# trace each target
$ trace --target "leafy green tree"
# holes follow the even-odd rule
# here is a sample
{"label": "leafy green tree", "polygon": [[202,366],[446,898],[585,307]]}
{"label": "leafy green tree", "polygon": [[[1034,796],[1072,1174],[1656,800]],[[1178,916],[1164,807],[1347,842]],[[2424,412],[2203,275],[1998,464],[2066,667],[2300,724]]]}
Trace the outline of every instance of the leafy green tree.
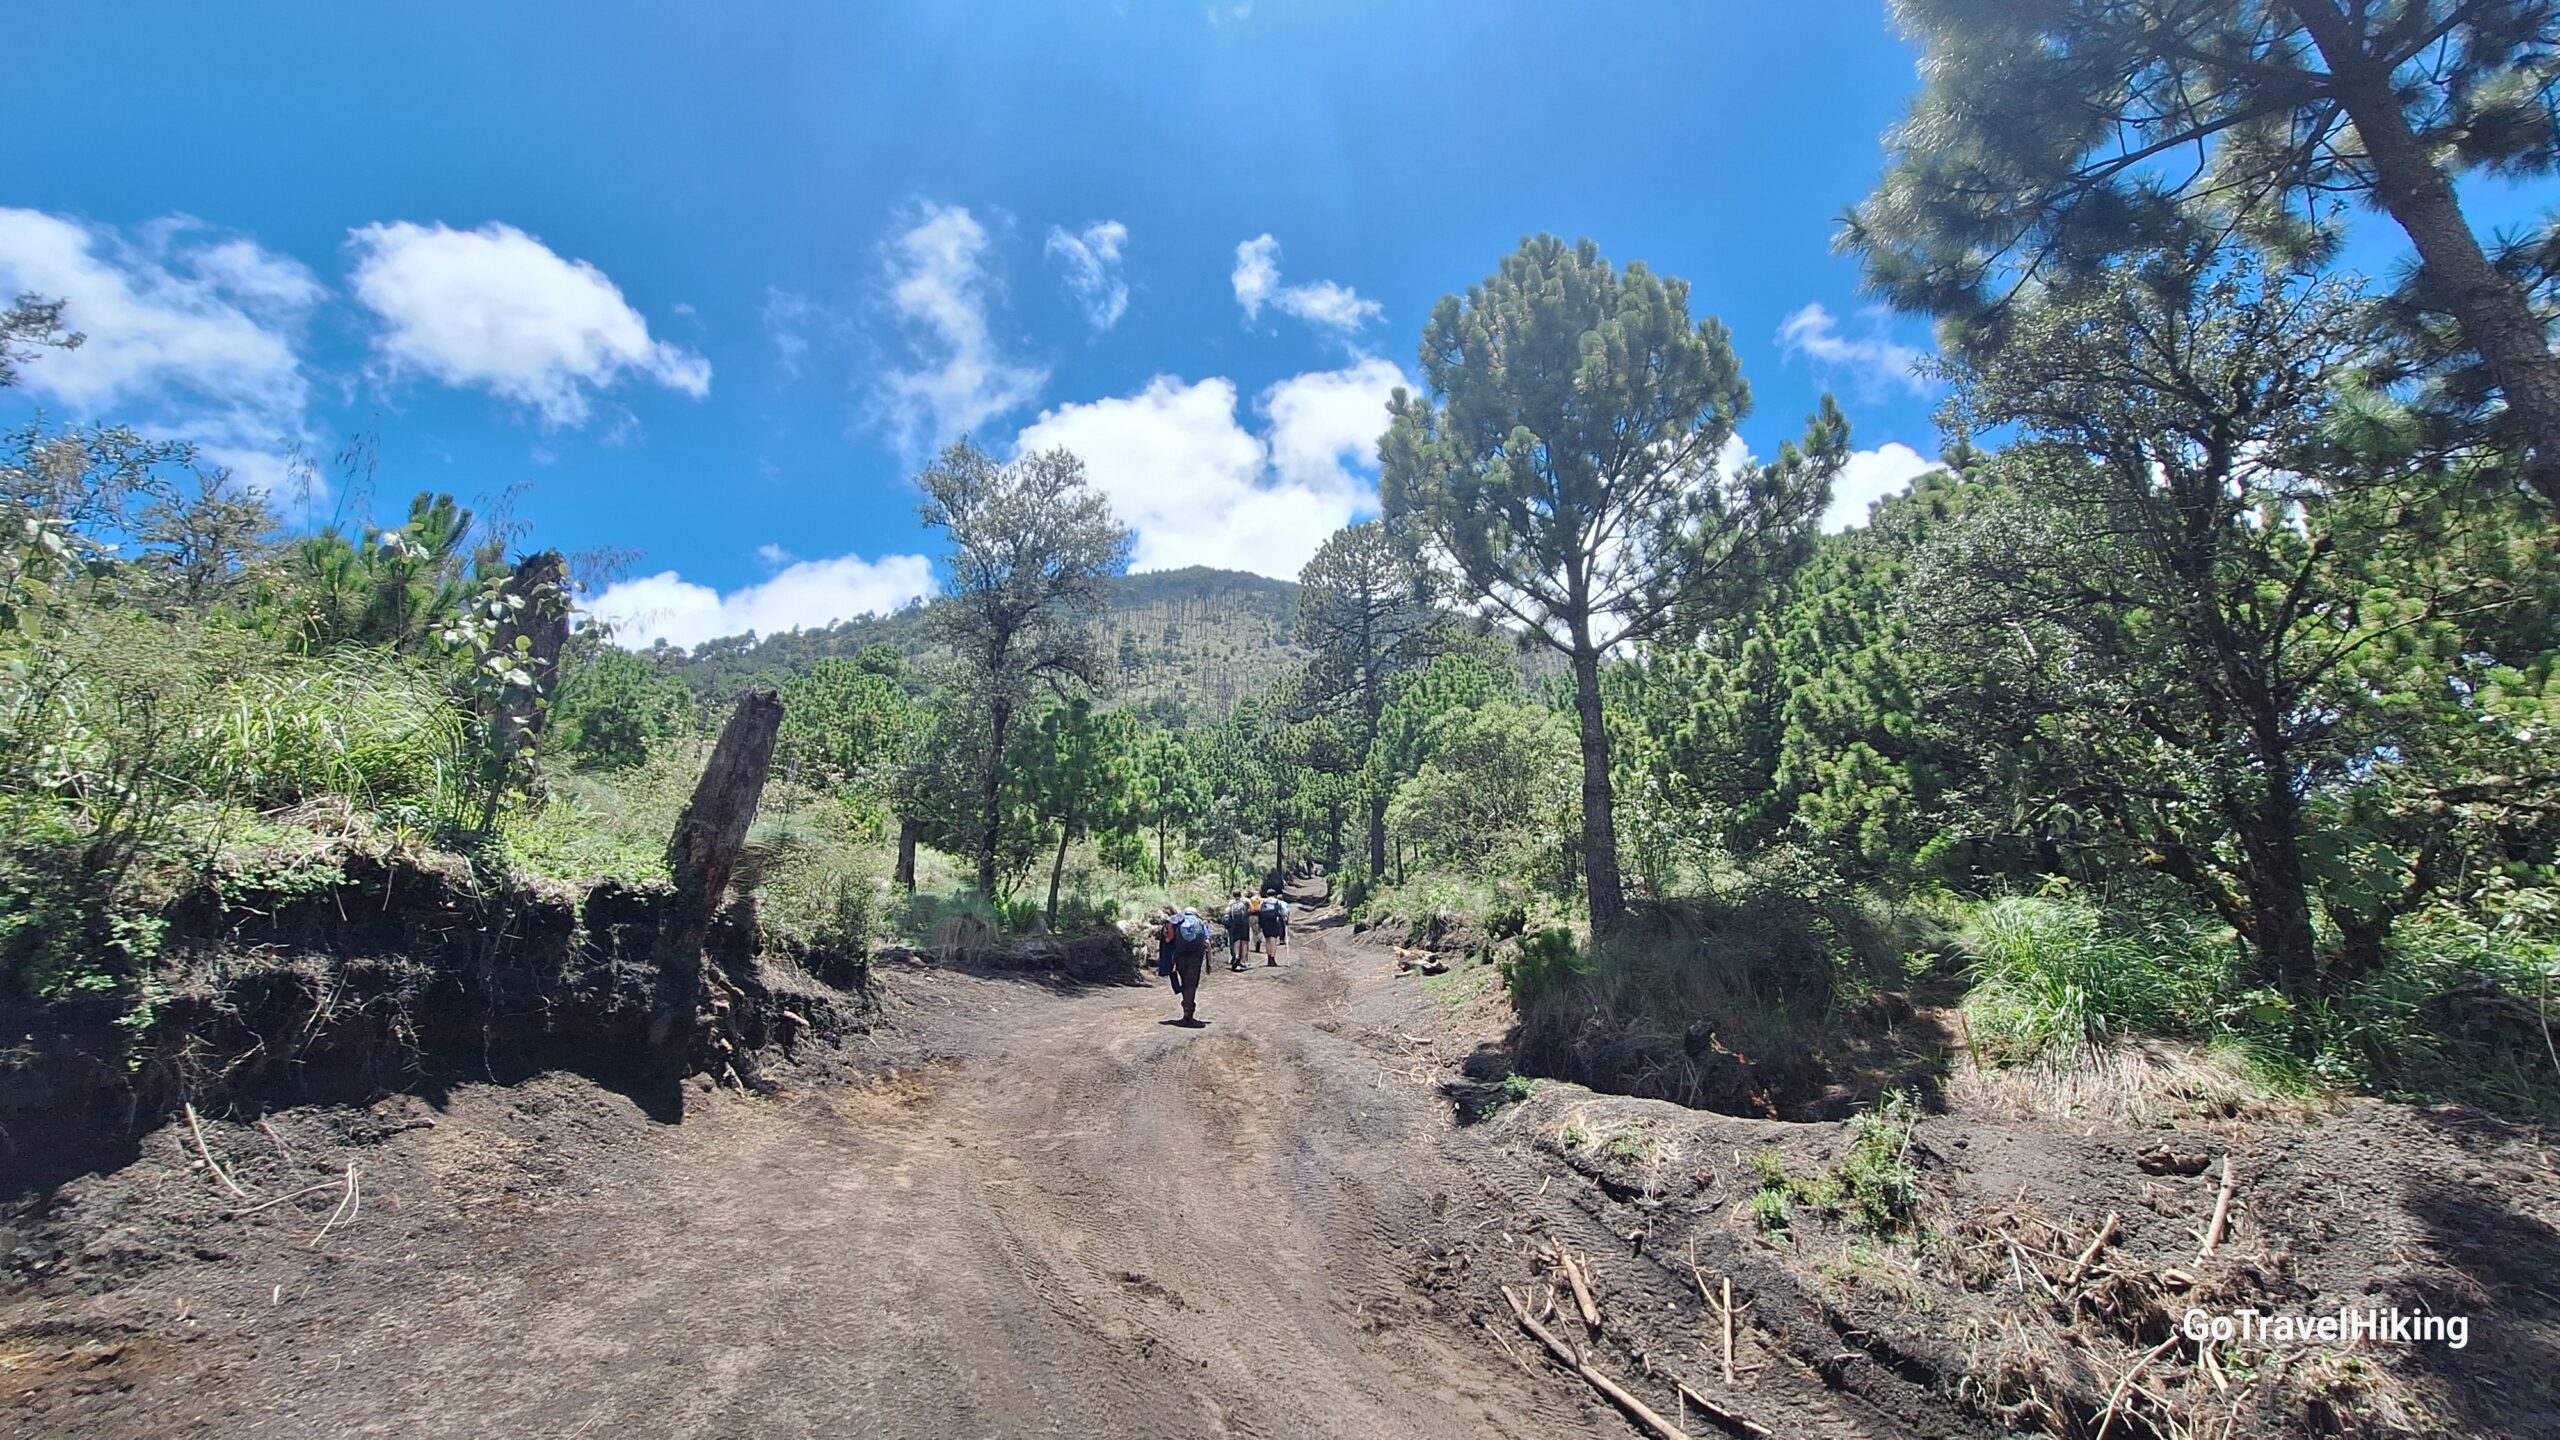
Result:
{"label": "leafy green tree", "polygon": [[1997,344],[2010,295],[2031,278],[2055,283],[2156,245],[2190,221],[2208,232],[2237,227],[2276,254],[2299,259],[2330,248],[2341,199],[2361,199],[2386,212],[2414,244],[2425,289],[2481,358],[2531,452],[2531,481],[2549,504],[2560,504],[2560,365],[2522,279],[2497,265],[2464,215],[2455,182],[2468,173],[2545,174],[2560,157],[2554,86],[2560,86],[2560,4],[2538,0],[1901,0],[1895,15],[1922,50],[1926,85],[1907,120],[1888,137],[1889,167],[1876,192],[1852,213],[1846,239],[1866,254],[1870,278],[1899,304],[1959,320],[1956,338]]}
{"label": "leafy green tree", "polygon": [[1202,786],[1178,733],[1150,726],[1134,744],[1129,780],[1128,804],[1132,823],[1154,837],[1154,868],[1159,886],[1170,882],[1170,836],[1179,829],[1187,832],[1202,801]]}
{"label": "leafy green tree", "polygon": [[651,659],[624,651],[584,632],[573,637],[563,656],[558,690],[552,705],[548,744],[580,764],[601,769],[627,769],[645,762],[652,744],[688,732],[695,723],[695,706],[690,688]]}
{"label": "leafy green tree", "polygon": [[1133,534],[1112,515],[1106,496],[1088,487],[1081,462],[1067,450],[1051,450],[1002,464],[964,440],[949,447],[918,479],[927,497],[919,512],[926,526],[943,530],[951,541],[941,603],[926,612],[932,633],[950,645],[985,699],[984,773],[978,779],[977,883],[983,896],[995,899],[1002,824],[1002,767],[1017,710],[1036,686],[1094,685],[1100,678],[1093,624],[1106,600],[1106,581],[1127,569]]}
{"label": "leafy green tree", "polygon": [[85,335],[64,330],[61,322],[68,305],[64,301],[33,294],[20,294],[10,305],[0,309],[0,389],[17,385],[19,367],[34,358],[43,349],[73,349],[85,342]]}
{"label": "leafy green tree", "polygon": [[163,613],[202,614],[249,597],[260,579],[262,567],[275,551],[279,517],[264,495],[239,484],[227,470],[190,466],[185,480],[156,487],[135,518],[133,571],[142,579],[143,601]]}
{"label": "leafy green tree", "polygon": [[1526,877],[1541,870],[1553,875],[1552,861],[1570,852],[1577,787],[1572,761],[1572,725],[1560,714],[1543,706],[1510,699],[1496,699],[1479,706],[1444,713],[1435,720],[1431,759],[1397,790],[1391,808],[1392,824],[1430,861],[1466,867],[1472,873]]}
{"label": "leafy green tree", "polygon": [[1381,451],[1383,500],[1389,522],[1409,525],[1494,612],[1565,656],[1572,668],[1582,759],[1583,857],[1594,929],[1613,930],[1625,909],[1600,667],[1619,648],[1701,629],[1751,606],[1766,578],[1798,559],[1847,454],[1847,423],[1826,397],[1800,449],[1789,444],[1774,464],[1729,466],[1721,453],[1750,402],[1726,329],[1713,318],[1691,326],[1686,282],[1659,278],[1639,263],[1617,273],[1588,240],[1573,248],[1545,235],[1525,242],[1490,279],[1439,303],[1425,329],[1421,359],[1434,399],[1398,391]]}
{"label": "leafy green tree", "polygon": [[1612,697],[1630,740],[1629,780],[1646,802],[1640,818],[1660,869],[1708,861],[1701,840],[1744,854],[1777,842],[1810,845],[1830,868],[1860,880],[1951,878],[1957,868],[1989,860],[1978,827],[1956,823],[1949,793],[2006,794],[2011,788],[1991,773],[2011,763],[2016,752],[1957,742],[1938,716],[1922,714],[1916,698],[1925,687],[1947,696],[1973,694],[1978,677],[1966,652],[1921,647],[1905,609],[1915,555],[1989,488],[1937,470],[1877,506],[1871,524],[1824,538],[1776,603],[1726,644],[1659,648],[1617,674]]}
{"label": "leafy green tree", "polygon": [[[1445,648],[1450,628],[1447,616],[1436,606],[1431,572],[1412,563],[1409,548],[1397,542],[1383,522],[1371,521],[1342,529],[1327,539],[1301,573],[1295,619],[1299,643],[1312,653],[1299,693],[1310,708],[1340,715],[1346,726],[1345,739],[1362,774],[1374,776],[1370,763],[1394,678],[1420,669]],[[1367,783],[1359,796],[1366,813],[1369,874],[1385,873],[1389,787]]]}
{"label": "leafy green tree", "polygon": [[1021,732],[1010,768],[1031,809],[1056,835],[1044,922],[1053,931],[1057,924],[1065,860],[1072,841],[1093,834],[1123,831],[1131,819],[1126,801],[1136,727],[1124,714],[1096,712],[1089,697],[1080,696],[1044,711],[1037,723]]}
{"label": "leafy green tree", "polygon": [[823,659],[783,683],[780,693],[786,711],[778,746],[778,758],[810,780],[875,803],[886,797],[892,772],[903,760],[919,720],[901,682],[866,666],[861,657]]}
{"label": "leafy green tree", "polygon": [[2388,929],[2461,871],[2464,855],[2547,855],[2560,771],[2532,742],[2548,713],[2549,555],[2519,540],[2518,502],[2461,498],[2462,480],[2340,446],[2360,418],[2339,393],[2360,360],[2364,312],[2345,289],[2227,260],[2126,268],[2100,286],[2022,297],[2011,344],[1959,367],[1958,422],[2020,435],[1986,470],[2011,493],[1970,513],[1926,551],[1908,586],[1925,644],[1976,658],[1969,694],[1916,696],[1920,713],[1974,726],[1968,743],[2061,778],[2024,822],[2063,838],[2101,844],[2179,882],[2247,940],[2251,979],[2303,1004],[2333,996],[2381,963]]}

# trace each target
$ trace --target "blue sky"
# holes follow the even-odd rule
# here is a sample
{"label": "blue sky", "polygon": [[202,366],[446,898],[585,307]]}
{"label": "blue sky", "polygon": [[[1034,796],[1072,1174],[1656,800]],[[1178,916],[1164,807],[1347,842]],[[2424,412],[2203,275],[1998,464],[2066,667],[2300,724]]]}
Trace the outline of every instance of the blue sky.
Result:
{"label": "blue sky", "polygon": [[[1849,410],[1859,451],[1840,513],[1907,478],[1936,447],[1930,391],[1905,375],[1928,330],[1870,312],[1831,235],[1880,168],[1880,136],[1916,87],[1911,58],[1876,3],[1393,4],[1298,0],[963,4],[444,3],[17,6],[0,33],[18,65],[19,113],[46,123],[0,167],[0,285],[67,296],[87,348],[35,361],[9,405],[191,437],[244,476],[275,484],[295,450],[325,458],[358,434],[379,440],[371,509],[390,519],[417,489],[512,499],[539,544],[640,552],[599,606],[634,639],[777,630],[897,602],[930,585],[931,538],[915,526],[909,477],[933,445],[966,428],[992,447],[1069,443],[1139,531],[1141,568],[1207,562],[1291,576],[1331,528],[1374,509],[1373,439],[1433,301],[1482,277],[1525,234],[1549,230],[1693,282],[1693,307],[1731,325],[1757,400],[1744,440],[1769,454],[1829,387]],[[316,518],[361,508],[361,491],[334,474]]]}

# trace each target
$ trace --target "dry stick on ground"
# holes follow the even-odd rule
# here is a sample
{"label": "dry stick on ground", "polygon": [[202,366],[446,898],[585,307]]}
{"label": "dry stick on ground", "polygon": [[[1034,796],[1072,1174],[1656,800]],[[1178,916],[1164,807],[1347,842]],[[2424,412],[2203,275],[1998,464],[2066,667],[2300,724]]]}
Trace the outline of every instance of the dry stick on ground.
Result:
{"label": "dry stick on ground", "polygon": [[2223,1164],[2219,1191],[2209,1227],[2203,1239],[2199,1258],[2211,1257],[2225,1233],[2235,1189],[2233,1157],[2226,1153]]}
{"label": "dry stick on ground", "polygon": [[1685,1383],[1674,1381],[1684,1402],[1695,1406],[1718,1424],[1760,1440],[1773,1440],[1774,1432],[1768,1427],[1747,1418],[1700,1394]]}
{"label": "dry stick on ground", "polygon": [[1577,1307],[1585,1326],[1596,1333],[1601,1327],[1601,1318],[1595,1299],[1580,1261],[1572,1253],[1559,1250],[1560,1262],[1571,1288]]}
{"label": "dry stick on ground", "polygon": [[1721,1299],[1709,1289],[1702,1270],[1695,1260],[1695,1244],[1692,1240],[1690,1267],[1704,1303],[1716,1306],[1721,1316],[1722,1328],[1722,1367],[1724,1383],[1731,1389],[1736,1386],[1736,1369],[1734,1357],[1735,1308],[1733,1304],[1730,1276],[1723,1277],[1721,1283]]}
{"label": "dry stick on ground", "polygon": [[337,1208],[308,1244],[308,1248],[316,1248],[319,1243],[342,1218],[352,1222],[360,1206],[360,1193],[357,1167],[351,1159],[348,1164],[343,1183],[345,1192]]}
{"label": "dry stick on ground", "polygon": [[1522,1329],[1541,1342],[1558,1361],[1566,1365],[1631,1418],[1662,1440],[1689,1440],[1687,1434],[1588,1363],[1571,1347],[1535,1319],[1519,1298],[1506,1285],[1501,1290]]}
{"label": "dry stick on ground", "polygon": [[333,1190],[344,1191],[344,1179],[340,1178],[317,1184],[243,1208],[228,1212],[228,1218],[238,1218],[257,1213],[294,1200]]}
{"label": "dry stick on ground", "polygon": [[1731,1282],[1729,1276],[1721,1278],[1722,1293],[1719,1307],[1722,1320],[1722,1370],[1724,1382],[1729,1390],[1735,1387],[1736,1381],[1734,1361],[1734,1319]]}
{"label": "dry stick on ground", "polygon": [[190,1102],[182,1104],[196,1148],[213,1175],[236,1197],[245,1200],[254,1198],[228,1175],[211,1154],[203,1133],[198,1115]]}
{"label": "dry stick on ground", "polygon": [[2115,1233],[2120,1223],[2120,1214],[2110,1210],[2096,1236],[2078,1258],[2064,1283],[2066,1287],[2078,1285],[2098,1255]]}
{"label": "dry stick on ground", "polygon": [[2100,1425],[2096,1433],[2096,1440],[2104,1440],[2135,1382],[2152,1363],[2176,1344],[2180,1337],[2174,1333],[2138,1360],[2118,1383],[2102,1416]]}

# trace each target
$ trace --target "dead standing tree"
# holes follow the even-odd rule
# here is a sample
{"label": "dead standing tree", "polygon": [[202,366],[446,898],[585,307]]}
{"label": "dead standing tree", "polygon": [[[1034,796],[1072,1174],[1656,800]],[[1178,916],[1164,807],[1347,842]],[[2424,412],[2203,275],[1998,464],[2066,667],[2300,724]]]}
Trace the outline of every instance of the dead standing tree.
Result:
{"label": "dead standing tree", "polygon": [[706,946],[713,922],[722,906],[769,775],[784,710],[774,690],[752,690],[742,697],[724,728],[699,783],[673,834],[668,859],[676,890],[659,935],[657,957],[665,993],[651,1035],[652,1049],[681,1077],[699,1060],[715,1074],[747,1064],[729,1023],[738,994],[707,960]]}

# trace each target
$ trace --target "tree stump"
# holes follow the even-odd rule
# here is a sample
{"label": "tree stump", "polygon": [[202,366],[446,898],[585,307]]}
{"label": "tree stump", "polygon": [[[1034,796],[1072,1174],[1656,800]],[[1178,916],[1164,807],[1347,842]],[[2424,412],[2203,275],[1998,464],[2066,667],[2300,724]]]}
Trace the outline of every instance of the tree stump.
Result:
{"label": "tree stump", "polygon": [[776,692],[756,689],[744,695],[723,730],[693,796],[676,827],[667,857],[676,889],[656,946],[664,996],[651,1036],[652,1044],[680,1079],[700,1057],[715,1075],[733,1067],[745,1081],[752,1068],[728,1020],[737,996],[706,961],[705,947],[713,921],[721,908],[768,778],[784,711]]}

